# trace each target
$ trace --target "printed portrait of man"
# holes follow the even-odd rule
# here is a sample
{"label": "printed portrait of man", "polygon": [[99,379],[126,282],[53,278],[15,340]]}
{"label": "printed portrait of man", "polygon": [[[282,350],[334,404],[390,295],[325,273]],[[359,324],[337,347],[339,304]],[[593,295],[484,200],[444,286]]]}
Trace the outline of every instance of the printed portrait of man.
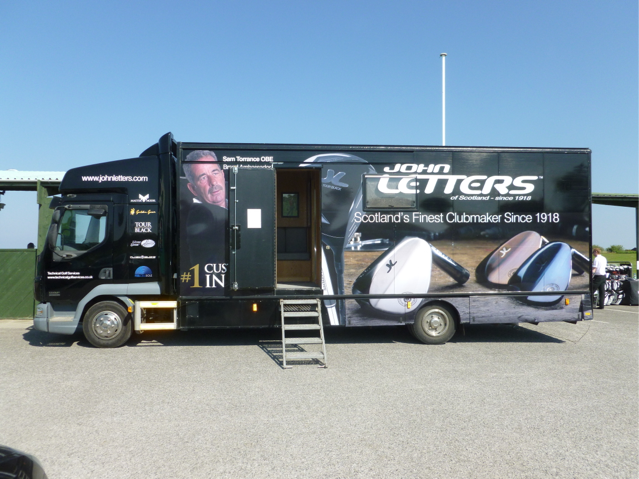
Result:
{"label": "printed portrait of man", "polygon": [[[198,265],[202,274],[207,264],[221,264],[226,263],[226,245],[228,217],[227,206],[228,202],[225,175],[214,152],[206,150],[197,150],[189,153],[184,160],[183,167],[187,182],[187,187],[192,196],[187,215],[186,229],[190,267]],[[213,293],[201,291],[204,295]],[[224,294],[221,289],[217,294]]]}
{"label": "printed portrait of man", "polygon": [[188,181],[187,187],[195,197],[196,202],[200,202],[227,208],[227,204],[225,180],[225,175],[218,162],[214,152],[205,150],[197,150],[188,154],[185,160],[184,169],[186,177]]}

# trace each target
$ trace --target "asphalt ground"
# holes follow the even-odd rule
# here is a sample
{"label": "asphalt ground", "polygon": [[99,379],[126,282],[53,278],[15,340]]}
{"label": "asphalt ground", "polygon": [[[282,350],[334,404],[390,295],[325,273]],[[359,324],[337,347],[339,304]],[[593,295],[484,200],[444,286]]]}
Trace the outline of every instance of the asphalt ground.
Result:
{"label": "asphalt ground", "polygon": [[94,349],[80,336],[59,336],[32,330],[28,321],[0,321],[0,443],[33,454],[41,461],[50,479],[115,478],[234,478],[293,477],[316,478],[638,478],[639,387],[638,382],[638,307],[614,306],[596,314],[594,321],[570,324],[468,326],[444,346],[428,346],[416,342],[404,328],[327,330],[328,369],[305,363],[287,371],[280,367],[281,348],[277,343],[279,330],[146,333],[117,350]]}

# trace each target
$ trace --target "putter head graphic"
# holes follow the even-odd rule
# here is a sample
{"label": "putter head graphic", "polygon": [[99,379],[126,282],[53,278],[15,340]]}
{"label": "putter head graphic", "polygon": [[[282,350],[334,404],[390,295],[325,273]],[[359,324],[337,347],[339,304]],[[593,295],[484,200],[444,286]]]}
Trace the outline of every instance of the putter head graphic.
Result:
{"label": "putter head graphic", "polygon": [[[572,255],[570,246],[561,242],[552,242],[547,244],[534,253],[521,265],[509,281],[509,291],[566,291],[569,285],[572,273]],[[564,295],[530,296],[518,298],[526,303],[540,305],[551,305],[559,302]]]}
{"label": "putter head graphic", "polygon": [[[327,257],[326,267],[333,270],[331,275],[334,279],[333,289],[336,294],[344,294],[344,249],[360,226],[355,220],[355,214],[363,212],[362,201],[362,178],[364,174],[375,174],[376,170],[363,159],[354,155],[342,153],[329,153],[312,156],[299,165],[303,167],[312,164],[322,164],[322,225],[321,230],[322,242],[332,250],[332,260]],[[343,322],[345,317],[343,301],[337,301],[339,319]]]}
{"label": "putter head graphic", "polygon": [[510,279],[524,262],[535,252],[541,247],[549,242],[544,237],[533,231],[526,231],[516,235],[502,244],[482,261],[476,269],[476,273],[477,279],[481,282],[486,282],[498,285],[508,285]]}
{"label": "putter head graphic", "polygon": [[461,284],[465,283],[470,276],[469,272],[460,265],[424,240],[416,237],[406,237],[393,248],[388,250],[366,268],[353,284],[353,294],[406,294],[401,298],[379,298],[358,300],[360,306],[373,308],[384,313],[395,314],[406,314],[407,303],[411,300],[411,309],[420,307],[425,298],[412,298],[412,294],[424,294],[428,292],[430,286],[432,266],[435,264]]}

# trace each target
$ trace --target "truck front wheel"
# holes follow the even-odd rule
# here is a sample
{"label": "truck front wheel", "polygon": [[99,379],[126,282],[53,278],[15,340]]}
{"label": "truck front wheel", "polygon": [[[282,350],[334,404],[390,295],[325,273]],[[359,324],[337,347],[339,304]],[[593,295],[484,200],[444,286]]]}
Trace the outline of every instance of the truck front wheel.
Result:
{"label": "truck front wheel", "polygon": [[103,348],[114,348],[119,347],[126,343],[131,336],[132,330],[131,318],[129,313],[119,303],[111,301],[105,301],[94,304],[85,314],[83,320],[83,331],[86,338],[93,346]]}
{"label": "truck front wheel", "polygon": [[453,312],[447,307],[439,304],[429,305],[421,309],[416,315],[414,324],[409,325],[410,332],[419,340],[428,344],[443,344],[452,338],[456,330],[456,325]]}

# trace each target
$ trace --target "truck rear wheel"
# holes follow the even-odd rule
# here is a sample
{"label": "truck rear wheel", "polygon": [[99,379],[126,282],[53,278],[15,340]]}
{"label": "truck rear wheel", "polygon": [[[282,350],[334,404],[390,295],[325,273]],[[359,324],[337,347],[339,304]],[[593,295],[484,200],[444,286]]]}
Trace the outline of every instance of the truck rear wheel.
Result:
{"label": "truck rear wheel", "polygon": [[132,330],[131,318],[129,313],[119,303],[112,301],[104,301],[95,304],[88,310],[84,316],[83,323],[83,331],[86,338],[93,346],[103,348],[114,348],[119,347],[126,343],[131,336]]}
{"label": "truck rear wheel", "polygon": [[416,315],[414,324],[409,325],[409,331],[419,340],[427,344],[443,344],[452,338],[456,330],[456,326],[454,314],[448,307],[439,304],[428,305],[421,309]]}

